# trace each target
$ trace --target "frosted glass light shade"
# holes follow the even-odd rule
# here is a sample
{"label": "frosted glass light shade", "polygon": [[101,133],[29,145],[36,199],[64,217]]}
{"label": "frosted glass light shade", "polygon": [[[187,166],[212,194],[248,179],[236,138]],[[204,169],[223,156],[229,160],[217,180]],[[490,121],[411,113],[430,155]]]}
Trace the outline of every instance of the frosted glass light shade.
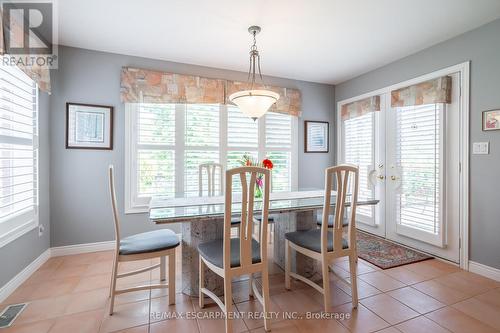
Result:
{"label": "frosted glass light shade", "polygon": [[274,103],[278,100],[280,96],[276,93],[272,91],[264,90],[245,90],[234,93],[229,96],[229,100],[233,103],[237,105],[244,114],[251,118],[255,120],[265,114]]}

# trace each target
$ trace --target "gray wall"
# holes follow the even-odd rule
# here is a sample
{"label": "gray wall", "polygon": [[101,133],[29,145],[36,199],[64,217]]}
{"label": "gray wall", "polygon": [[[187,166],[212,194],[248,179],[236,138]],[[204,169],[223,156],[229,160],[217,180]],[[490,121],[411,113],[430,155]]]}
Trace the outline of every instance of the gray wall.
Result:
{"label": "gray wall", "polygon": [[39,221],[45,228],[43,235],[39,238],[38,229],[33,230],[6,245],[0,249],[0,262],[2,266],[0,270],[0,288],[32,262],[50,246],[49,189],[49,114],[50,110],[49,97],[46,93],[40,93],[39,98],[39,178],[40,185],[39,196]]}
{"label": "gray wall", "polygon": [[490,155],[471,155],[470,160],[470,259],[489,266],[500,268],[500,206],[498,202],[500,195],[500,131],[483,132],[481,128],[481,112],[490,109],[500,109],[500,19],[484,26],[368,73],[338,85],[335,88],[336,101],[338,101],[406,80],[443,68],[466,61],[471,60],[470,95],[470,122],[471,152],[472,142],[485,141],[490,141]]}
{"label": "gray wall", "polygon": [[[109,164],[115,164],[117,193],[124,235],[151,230],[153,227],[145,214],[123,214],[124,194],[124,106],[120,101],[120,71],[122,66],[131,66],[218,78],[246,80],[246,73],[155,60],[67,47],[60,47],[59,52],[59,69],[52,74],[53,92],[51,99],[50,129],[51,161],[51,246],[57,246],[113,240],[113,231],[109,198],[107,190],[106,169]],[[334,99],[334,91],[333,86],[276,78],[266,78],[266,83],[300,89],[302,93],[303,113],[299,128],[299,187],[317,187],[323,184],[323,169],[333,163],[333,154],[303,154],[303,120],[320,120],[333,121]],[[65,149],[64,137],[65,129],[65,102],[79,102],[95,104],[113,105],[115,109],[114,138],[114,147],[113,151],[69,150]],[[178,232],[178,226],[172,226]]]}

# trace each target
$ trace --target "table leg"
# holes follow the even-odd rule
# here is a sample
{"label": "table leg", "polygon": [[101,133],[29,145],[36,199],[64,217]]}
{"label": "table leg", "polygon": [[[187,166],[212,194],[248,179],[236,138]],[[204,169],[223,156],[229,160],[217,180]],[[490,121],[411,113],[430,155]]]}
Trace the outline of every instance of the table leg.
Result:
{"label": "table leg", "polygon": [[[313,209],[309,211],[284,213],[273,215],[275,216],[274,249],[274,262],[283,269],[285,268],[285,233],[300,230],[308,230],[313,228],[317,228],[316,221],[316,213]],[[292,251],[292,271],[304,276],[310,278],[317,273],[322,271],[318,269],[318,263],[314,260],[308,257],[294,251]]]}
{"label": "table leg", "polygon": [[[223,235],[223,218],[216,219],[198,220],[190,222],[182,223],[182,292],[187,295],[192,296],[198,296],[199,280],[199,258],[197,246],[201,243],[212,240],[218,239],[222,239]],[[224,294],[224,288],[223,279],[205,267],[204,282],[204,286],[219,296]]]}

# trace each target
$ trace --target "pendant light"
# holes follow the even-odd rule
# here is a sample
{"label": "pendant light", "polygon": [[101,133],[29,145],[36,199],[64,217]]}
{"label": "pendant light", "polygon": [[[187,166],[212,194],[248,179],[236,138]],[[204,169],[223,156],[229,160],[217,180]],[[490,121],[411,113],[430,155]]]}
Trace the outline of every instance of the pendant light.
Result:
{"label": "pendant light", "polygon": [[249,33],[253,36],[253,44],[250,50],[250,66],[248,76],[248,81],[251,82],[250,89],[236,92],[229,96],[230,101],[238,106],[242,113],[253,119],[254,121],[266,113],[269,109],[279,98],[279,94],[269,90],[261,89],[254,89],[256,78],[256,68],[262,84],[264,87],[260,66],[260,57],[256,43],[256,36],[262,29],[258,26],[252,26],[248,28]]}

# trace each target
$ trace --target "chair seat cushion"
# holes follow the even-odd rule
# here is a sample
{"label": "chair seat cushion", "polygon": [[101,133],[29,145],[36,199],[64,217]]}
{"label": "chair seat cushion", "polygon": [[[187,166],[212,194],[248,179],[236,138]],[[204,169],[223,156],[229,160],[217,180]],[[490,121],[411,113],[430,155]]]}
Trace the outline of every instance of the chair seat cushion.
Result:
{"label": "chair seat cushion", "polygon": [[232,218],[231,221],[231,225],[236,225],[241,224],[241,222],[239,218]]}
{"label": "chair seat cushion", "polygon": [[[211,241],[199,244],[198,247],[199,254],[206,260],[212,264],[220,268],[223,268],[223,242],[222,238],[217,240]],[[240,242],[239,238],[232,238],[230,242],[230,247],[231,251],[230,255],[231,259],[231,267],[240,267]],[[252,239],[252,263],[258,263],[261,261],[260,252],[260,246],[258,242],[254,239]]]}
{"label": "chair seat cushion", "polygon": [[[329,214],[328,222],[328,227],[334,228],[333,227],[334,216]],[[317,225],[322,225],[322,214],[318,214],[317,217]],[[348,220],[349,219],[345,218],[343,220],[343,227],[347,227],[348,225]]]}
{"label": "chair seat cushion", "polygon": [[[290,232],[285,234],[285,238],[291,242],[299,246],[316,252],[321,253],[321,229],[310,229],[312,230]],[[327,244],[328,251],[333,251],[333,233],[328,231]],[[346,240],[342,238],[342,248],[344,249],[348,248],[348,244]]]}
{"label": "chair seat cushion", "polygon": [[126,255],[148,253],[174,248],[180,244],[179,237],[172,231],[167,229],[163,229],[137,234],[121,239],[119,253],[121,255]]}

